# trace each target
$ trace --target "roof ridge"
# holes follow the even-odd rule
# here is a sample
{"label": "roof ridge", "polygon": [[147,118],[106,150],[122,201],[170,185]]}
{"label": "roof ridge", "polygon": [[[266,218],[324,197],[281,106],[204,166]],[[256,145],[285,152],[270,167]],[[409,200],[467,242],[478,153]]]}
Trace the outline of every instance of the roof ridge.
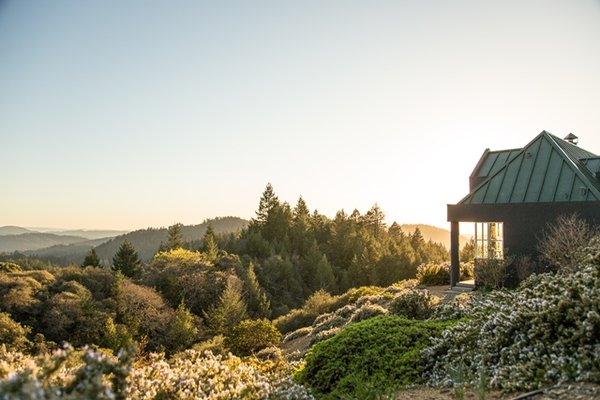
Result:
{"label": "roof ridge", "polygon": [[574,173],[587,186],[591,188],[595,197],[600,200],[600,186],[594,178],[586,172],[589,170],[583,165],[579,161],[576,157],[575,161],[571,155],[556,142],[556,140],[565,141],[544,130],[528,143],[515,154],[507,160],[505,164],[495,172],[489,176],[473,189],[456,204],[462,204],[479,190],[486,185],[495,177],[507,169],[510,164],[519,157],[538,140],[542,137],[547,138],[550,144],[564,160],[569,161],[567,164]]}

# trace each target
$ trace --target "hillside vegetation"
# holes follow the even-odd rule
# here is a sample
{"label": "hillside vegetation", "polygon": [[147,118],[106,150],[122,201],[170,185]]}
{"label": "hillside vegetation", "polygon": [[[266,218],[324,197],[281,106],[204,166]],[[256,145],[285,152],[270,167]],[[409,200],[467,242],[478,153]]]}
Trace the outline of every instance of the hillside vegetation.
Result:
{"label": "hillside vegetation", "polygon": [[[87,253],[87,265],[60,267],[25,258],[0,263],[0,398],[25,398],[146,399],[157,398],[270,398],[274,399],[393,398],[412,384],[453,389],[457,399],[468,390],[481,395],[491,390],[524,391],[565,382],[600,382],[600,236],[583,235],[579,247],[543,253],[547,273],[533,274],[514,290],[504,289],[457,296],[451,301],[440,301],[415,279],[417,269],[422,283],[444,269],[442,246],[426,242],[416,233],[406,235],[396,224],[387,228],[376,205],[365,214],[339,212],[333,220],[307,210],[301,198],[294,209],[279,201],[268,186],[260,201],[257,218],[238,234],[217,234],[209,225],[196,249],[189,249],[192,243],[183,239],[181,224],[168,227],[166,239],[148,262],[142,262],[131,242],[124,240],[113,257],[110,268],[102,268],[94,251]],[[564,229],[545,237],[547,247],[561,246]],[[418,259],[424,263],[412,270]]]}

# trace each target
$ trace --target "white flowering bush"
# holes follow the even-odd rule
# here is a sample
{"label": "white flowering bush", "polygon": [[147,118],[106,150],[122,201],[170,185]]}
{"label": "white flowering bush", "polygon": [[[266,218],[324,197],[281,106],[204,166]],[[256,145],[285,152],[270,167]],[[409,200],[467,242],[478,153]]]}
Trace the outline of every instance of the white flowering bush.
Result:
{"label": "white flowering bush", "polygon": [[134,350],[123,351],[116,357],[106,355],[101,352],[89,349],[79,352],[67,348],[46,356],[32,357],[16,352],[8,352],[3,345],[0,349],[0,399],[155,399],[159,398],[202,399],[313,399],[304,387],[293,382],[288,376],[297,365],[284,363],[281,359],[260,360],[252,357],[244,360],[230,354],[226,356],[216,355],[208,351],[201,353],[194,350],[188,350],[168,360],[161,354],[150,354],[145,359],[134,362]]}
{"label": "white flowering bush", "polygon": [[450,372],[459,365],[463,365],[472,384],[483,375],[489,378],[492,387],[510,390],[527,390],[551,383],[570,381],[600,381],[600,276],[599,247],[596,247],[588,259],[588,263],[575,273],[552,275],[548,274],[534,275],[524,282],[517,291],[498,291],[473,299],[468,311],[469,319],[444,331],[441,338],[434,339],[431,346],[423,351],[422,356],[429,362],[429,383],[436,385],[448,385],[452,383]]}

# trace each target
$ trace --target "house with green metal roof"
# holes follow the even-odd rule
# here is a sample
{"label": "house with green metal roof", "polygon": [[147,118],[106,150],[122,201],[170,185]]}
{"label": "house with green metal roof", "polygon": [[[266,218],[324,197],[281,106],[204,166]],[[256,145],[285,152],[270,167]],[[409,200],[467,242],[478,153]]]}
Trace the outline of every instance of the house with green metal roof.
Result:
{"label": "house with green metal roof", "polygon": [[505,254],[535,256],[538,239],[545,227],[559,216],[576,214],[591,224],[600,226],[600,157],[577,146],[577,137],[571,133],[563,140],[547,132],[543,131],[522,148],[497,151],[485,150],[469,178],[470,192],[456,204],[447,205],[447,218],[451,225],[451,286],[457,285],[459,274],[459,223],[475,223],[474,247],[476,260],[504,258]]}

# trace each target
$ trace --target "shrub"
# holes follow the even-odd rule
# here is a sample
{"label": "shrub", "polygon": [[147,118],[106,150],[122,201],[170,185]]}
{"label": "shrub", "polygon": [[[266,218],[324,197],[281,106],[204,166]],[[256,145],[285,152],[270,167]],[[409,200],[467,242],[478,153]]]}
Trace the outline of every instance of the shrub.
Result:
{"label": "shrub", "polygon": [[426,319],[430,317],[434,310],[435,305],[438,303],[438,299],[432,296],[428,290],[414,289],[404,289],[404,291],[393,299],[388,310],[393,314],[402,315],[408,318],[419,319]]}
{"label": "shrub", "polygon": [[281,334],[273,324],[273,323],[265,318],[260,320],[244,320],[234,327],[230,335],[225,337],[225,345],[230,348],[232,352],[238,355],[249,355],[267,347],[280,345],[281,339]]}
{"label": "shrub", "polygon": [[347,324],[354,323],[382,315],[386,315],[388,312],[388,310],[377,304],[365,303],[353,313]]}
{"label": "shrub", "polygon": [[478,259],[475,269],[475,280],[478,286],[481,286],[492,290],[501,288],[505,283],[507,276],[506,266],[512,262],[508,259]]}
{"label": "shrub", "polygon": [[17,264],[10,262],[0,262],[0,272],[9,273],[22,271],[22,268]]}
{"label": "shrub", "polygon": [[[492,386],[508,390],[528,390],[557,382],[572,381],[600,381],[600,358],[598,354],[598,339],[600,332],[600,264],[596,258],[595,264],[580,267],[580,271],[568,274],[546,274],[532,275],[515,291],[497,291],[481,297],[474,297],[468,313],[470,319],[450,328],[423,353],[429,360],[431,369],[428,382],[437,385],[447,385],[451,383],[448,379],[450,369],[462,362],[465,366],[467,375],[472,382],[482,373],[489,377]],[[600,250],[596,248],[594,255],[600,257]]]}
{"label": "shrub", "polygon": [[417,269],[417,279],[420,284],[429,286],[448,285],[450,284],[450,264],[446,263],[441,264],[433,263],[429,263],[425,264],[421,264]]}
{"label": "shrub", "polygon": [[306,357],[306,365],[295,375],[298,381],[307,385],[318,395],[325,399],[341,398],[345,396],[351,397],[355,390],[358,381],[371,386],[381,393],[385,393],[402,386],[421,382],[421,374],[423,367],[418,351],[430,344],[430,337],[437,335],[451,323],[445,322],[415,321],[396,316],[380,316],[348,326],[331,339],[315,344]]}
{"label": "shrub", "polygon": [[20,324],[12,319],[10,315],[4,312],[0,312],[0,343],[5,344],[11,347],[11,349],[18,350],[22,350],[28,346],[29,342],[26,335],[30,332],[30,328],[24,327]]}
{"label": "shrub", "polygon": [[302,308],[293,310],[286,314],[281,316],[274,320],[275,325],[283,334],[294,331],[300,328],[312,325],[316,318],[320,315],[331,311],[339,307],[340,300],[340,296],[332,296],[324,290],[319,290],[311,295],[305,302]]}
{"label": "shrub", "polygon": [[289,379],[288,374],[294,366],[278,361],[253,359],[243,360],[230,354],[226,356],[214,355],[210,352],[200,353],[193,350],[188,350],[166,360],[162,354],[149,354],[145,360],[134,363],[132,349],[120,353],[118,357],[107,356],[101,352],[85,349],[81,353],[69,347],[56,352],[51,356],[30,357],[18,352],[7,352],[4,346],[0,346],[0,398],[13,399],[23,398],[56,400],[61,399],[127,399],[140,400],[145,399],[290,399],[309,400],[313,398],[307,390]]}
{"label": "shrub", "polygon": [[308,335],[312,332],[313,327],[304,327],[296,330],[285,335],[282,340],[282,343],[284,343],[295,340],[299,338],[304,337]]}
{"label": "shrub", "polygon": [[579,266],[585,256],[583,249],[598,232],[594,230],[584,221],[578,218],[576,214],[568,216],[559,216],[556,221],[547,225],[538,244],[538,251],[540,252],[542,259],[556,269],[562,269],[571,270]]}

